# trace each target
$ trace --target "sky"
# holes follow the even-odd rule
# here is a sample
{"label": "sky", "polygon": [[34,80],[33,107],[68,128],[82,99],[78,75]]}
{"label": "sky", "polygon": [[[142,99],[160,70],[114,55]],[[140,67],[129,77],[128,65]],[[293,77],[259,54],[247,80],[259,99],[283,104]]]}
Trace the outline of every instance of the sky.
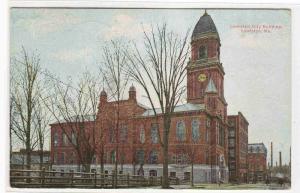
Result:
{"label": "sky", "polygon": [[[278,152],[282,150],[283,163],[289,163],[289,150],[291,142],[291,43],[290,39],[291,31],[290,10],[263,10],[207,9],[208,14],[213,18],[219,34],[221,42],[220,58],[226,74],[224,86],[225,98],[228,104],[228,114],[237,114],[240,110],[249,122],[249,143],[264,143],[268,149],[268,158],[270,155],[270,142],[273,141],[274,153],[274,165],[278,158]],[[101,63],[102,49],[105,43],[111,40],[133,40],[139,44],[143,44],[143,31],[149,31],[152,25],[156,26],[166,22],[169,29],[183,37],[188,29],[192,30],[199,19],[204,13],[204,9],[75,9],[11,8],[10,13],[10,52],[11,56],[17,55],[23,45],[27,50],[36,51],[40,54],[42,67],[64,80],[77,80],[81,73],[86,69],[96,73]],[[271,26],[280,26],[275,29],[268,28],[269,32],[254,32],[244,31],[240,26],[252,27],[247,29],[255,30],[257,26]],[[146,103],[141,89],[137,87],[137,97],[139,102]]]}

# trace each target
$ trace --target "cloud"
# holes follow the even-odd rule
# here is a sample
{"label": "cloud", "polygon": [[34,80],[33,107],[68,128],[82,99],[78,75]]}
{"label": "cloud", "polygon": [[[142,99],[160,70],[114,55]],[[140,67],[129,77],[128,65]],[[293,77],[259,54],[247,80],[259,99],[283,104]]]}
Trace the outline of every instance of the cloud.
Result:
{"label": "cloud", "polygon": [[136,39],[136,37],[140,35],[145,31],[149,31],[151,28],[149,24],[141,23],[140,23],[134,18],[128,15],[124,14],[118,14],[113,17],[112,22],[107,28],[103,30],[103,36],[105,40],[110,40],[112,39],[125,37],[129,39]]}
{"label": "cloud", "polygon": [[23,28],[34,36],[46,35],[52,32],[55,32],[63,29],[64,28],[81,22],[81,18],[80,18],[73,14],[68,10],[45,9],[44,9],[36,9],[38,10],[34,10],[34,14],[26,15],[26,12],[21,12],[22,16],[16,17],[15,22],[16,27],[20,27]]}
{"label": "cloud", "polygon": [[89,48],[83,48],[81,49],[64,49],[52,54],[52,57],[64,63],[68,63],[80,60],[84,60],[84,58],[90,58],[93,52],[93,49]]}

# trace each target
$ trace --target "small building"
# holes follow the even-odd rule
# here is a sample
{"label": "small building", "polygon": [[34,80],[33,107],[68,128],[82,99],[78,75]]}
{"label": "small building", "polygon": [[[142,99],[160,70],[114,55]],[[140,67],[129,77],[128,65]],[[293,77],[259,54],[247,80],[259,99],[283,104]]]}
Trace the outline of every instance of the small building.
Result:
{"label": "small building", "polygon": [[[11,156],[10,165],[11,169],[26,169],[27,161],[27,153],[25,149],[19,149],[21,150],[12,152]],[[38,170],[40,166],[40,155],[41,151],[37,150],[31,152],[31,169],[36,169]],[[50,167],[50,151],[43,151],[43,167],[48,168]]]}
{"label": "small building", "polygon": [[229,180],[232,182],[243,183],[247,183],[248,173],[247,159],[248,153],[248,127],[249,123],[241,112],[238,112],[238,115],[229,115],[228,118],[228,122],[229,126],[228,131],[228,148],[229,156],[228,154],[229,166]]}
{"label": "small building", "polygon": [[249,178],[249,182],[254,183],[265,180],[267,173],[267,150],[264,144],[265,143],[254,143],[252,144],[248,144],[248,166]]}

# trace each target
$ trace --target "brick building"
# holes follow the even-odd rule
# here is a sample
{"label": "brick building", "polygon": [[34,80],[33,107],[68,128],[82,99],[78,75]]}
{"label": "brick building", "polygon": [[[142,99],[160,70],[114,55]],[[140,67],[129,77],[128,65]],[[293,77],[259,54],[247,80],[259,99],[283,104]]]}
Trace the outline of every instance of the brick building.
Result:
{"label": "brick building", "polygon": [[[220,59],[220,38],[216,27],[210,15],[205,12],[201,17],[197,23],[192,34],[191,41],[191,57],[188,63],[187,72],[187,103],[176,106],[174,115],[171,122],[171,128],[169,137],[169,168],[170,176],[182,179],[189,180],[191,176],[191,161],[194,165],[194,182],[210,182],[214,183],[220,180],[227,182],[229,178],[228,173],[228,135],[227,112],[227,104],[224,95],[224,69]],[[97,151],[93,160],[92,168],[100,170],[100,160],[104,160],[106,172],[113,172],[115,160],[118,160],[118,170],[124,173],[135,174],[142,170],[145,176],[153,175],[158,176],[162,176],[162,157],[163,153],[159,141],[159,136],[162,135],[162,124],[161,115],[157,109],[158,117],[154,117],[154,111],[137,102],[135,86],[131,86],[129,90],[129,98],[118,103],[115,101],[108,101],[106,92],[103,90],[101,93],[96,122],[97,128],[94,132],[96,139],[100,139],[99,134],[103,132],[105,137],[102,142],[105,144],[103,154]],[[63,143],[59,141],[65,139],[57,124],[52,124],[51,128],[52,142],[52,150],[51,154],[54,164],[53,169],[75,169],[77,163],[71,146],[67,147],[62,145]],[[117,112],[119,108],[120,122],[118,129],[114,128],[112,122]],[[87,119],[86,124],[94,124]]]}
{"label": "brick building", "polygon": [[254,183],[260,181],[264,181],[267,173],[267,150],[264,144],[262,143],[255,143],[251,144],[248,144],[248,164],[249,182],[250,182]]}
{"label": "brick building", "polygon": [[233,182],[247,182],[248,166],[247,167],[248,141],[248,127],[249,123],[248,122],[241,112],[238,112],[238,115],[232,115],[228,116],[228,126],[229,124],[228,133],[228,139],[229,165],[229,174],[230,178],[229,180]]}

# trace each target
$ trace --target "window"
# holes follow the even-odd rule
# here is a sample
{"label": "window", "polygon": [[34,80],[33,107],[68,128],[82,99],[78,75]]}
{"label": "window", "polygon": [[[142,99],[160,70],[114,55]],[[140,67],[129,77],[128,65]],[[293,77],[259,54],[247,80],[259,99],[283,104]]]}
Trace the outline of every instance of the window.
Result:
{"label": "window", "polygon": [[155,170],[150,170],[149,172],[149,176],[157,176],[157,171]]}
{"label": "window", "polygon": [[54,135],[54,140],[53,138],[54,144],[54,146],[58,146],[59,141],[58,136],[58,134],[56,132]]}
{"label": "window", "polygon": [[63,146],[66,146],[68,143],[67,135],[64,133],[62,135],[63,142]]}
{"label": "window", "polygon": [[186,132],[185,129],[185,125],[183,121],[179,121],[177,122],[176,131],[176,135],[178,140],[180,141],[184,141],[186,137],[185,136]]}
{"label": "window", "polygon": [[174,177],[175,179],[176,175],[176,172],[170,172],[170,177]]}
{"label": "window", "polygon": [[70,164],[74,164],[75,162],[75,153],[73,152],[72,151],[69,159],[70,160]]}
{"label": "window", "polygon": [[152,143],[158,143],[158,124],[154,123],[152,124],[151,125],[151,137]]}
{"label": "window", "polygon": [[92,160],[92,164],[96,164],[96,155],[93,155]]}
{"label": "window", "polygon": [[116,159],[116,151],[114,150],[112,151],[111,152],[111,157],[110,155],[111,159],[111,163],[115,163]]}
{"label": "window", "polygon": [[217,144],[220,145],[220,136],[219,138],[220,134],[220,127],[219,122],[216,122],[216,134]]}
{"label": "window", "polygon": [[209,164],[209,151],[207,149],[205,152],[205,160],[206,164]]}
{"label": "window", "polygon": [[77,145],[77,141],[76,136],[74,132],[72,132],[71,135],[71,141],[73,145]]}
{"label": "window", "polygon": [[210,129],[206,128],[206,141],[208,144],[209,140],[209,130]]}
{"label": "window", "polygon": [[229,147],[234,147],[235,145],[235,140],[233,139],[229,139]]}
{"label": "window", "polygon": [[190,173],[191,172],[184,172],[184,180],[190,180],[190,175],[191,177]]}
{"label": "window", "polygon": [[229,131],[229,137],[235,137],[235,132],[234,128],[230,128]]}
{"label": "window", "polygon": [[200,137],[199,128],[200,123],[198,119],[193,119],[192,122],[192,138],[193,142],[197,142],[198,141]]}
{"label": "window", "polygon": [[61,155],[60,164],[64,164],[65,162],[65,153],[61,153]]}
{"label": "window", "polygon": [[211,126],[211,122],[210,119],[207,118],[206,123],[206,127],[210,128],[209,127]]}
{"label": "window", "polygon": [[115,141],[115,133],[114,128],[110,128],[109,131],[109,135],[110,143],[114,143]]}
{"label": "window", "polygon": [[144,162],[144,151],[142,150],[138,150],[136,155],[137,159],[136,159],[138,162],[138,164],[143,164]]}
{"label": "window", "polygon": [[58,157],[57,153],[54,153],[53,161],[55,165],[56,163],[57,165]]}
{"label": "window", "polygon": [[200,46],[199,51],[199,59],[202,59],[207,58],[207,48],[204,46]]}
{"label": "window", "polygon": [[145,141],[145,131],[143,127],[140,128],[140,133],[139,138],[140,136],[140,142],[143,144]]}
{"label": "window", "polygon": [[150,153],[149,160],[149,164],[157,164],[158,160],[158,155],[156,151],[154,150],[153,149]]}
{"label": "window", "polygon": [[127,126],[126,125],[122,125],[121,129],[121,133],[120,138],[121,142],[124,142],[122,143],[126,142],[127,138]]}
{"label": "window", "polygon": [[234,149],[230,149],[229,152],[229,156],[233,158],[234,156],[235,158],[235,153]]}

